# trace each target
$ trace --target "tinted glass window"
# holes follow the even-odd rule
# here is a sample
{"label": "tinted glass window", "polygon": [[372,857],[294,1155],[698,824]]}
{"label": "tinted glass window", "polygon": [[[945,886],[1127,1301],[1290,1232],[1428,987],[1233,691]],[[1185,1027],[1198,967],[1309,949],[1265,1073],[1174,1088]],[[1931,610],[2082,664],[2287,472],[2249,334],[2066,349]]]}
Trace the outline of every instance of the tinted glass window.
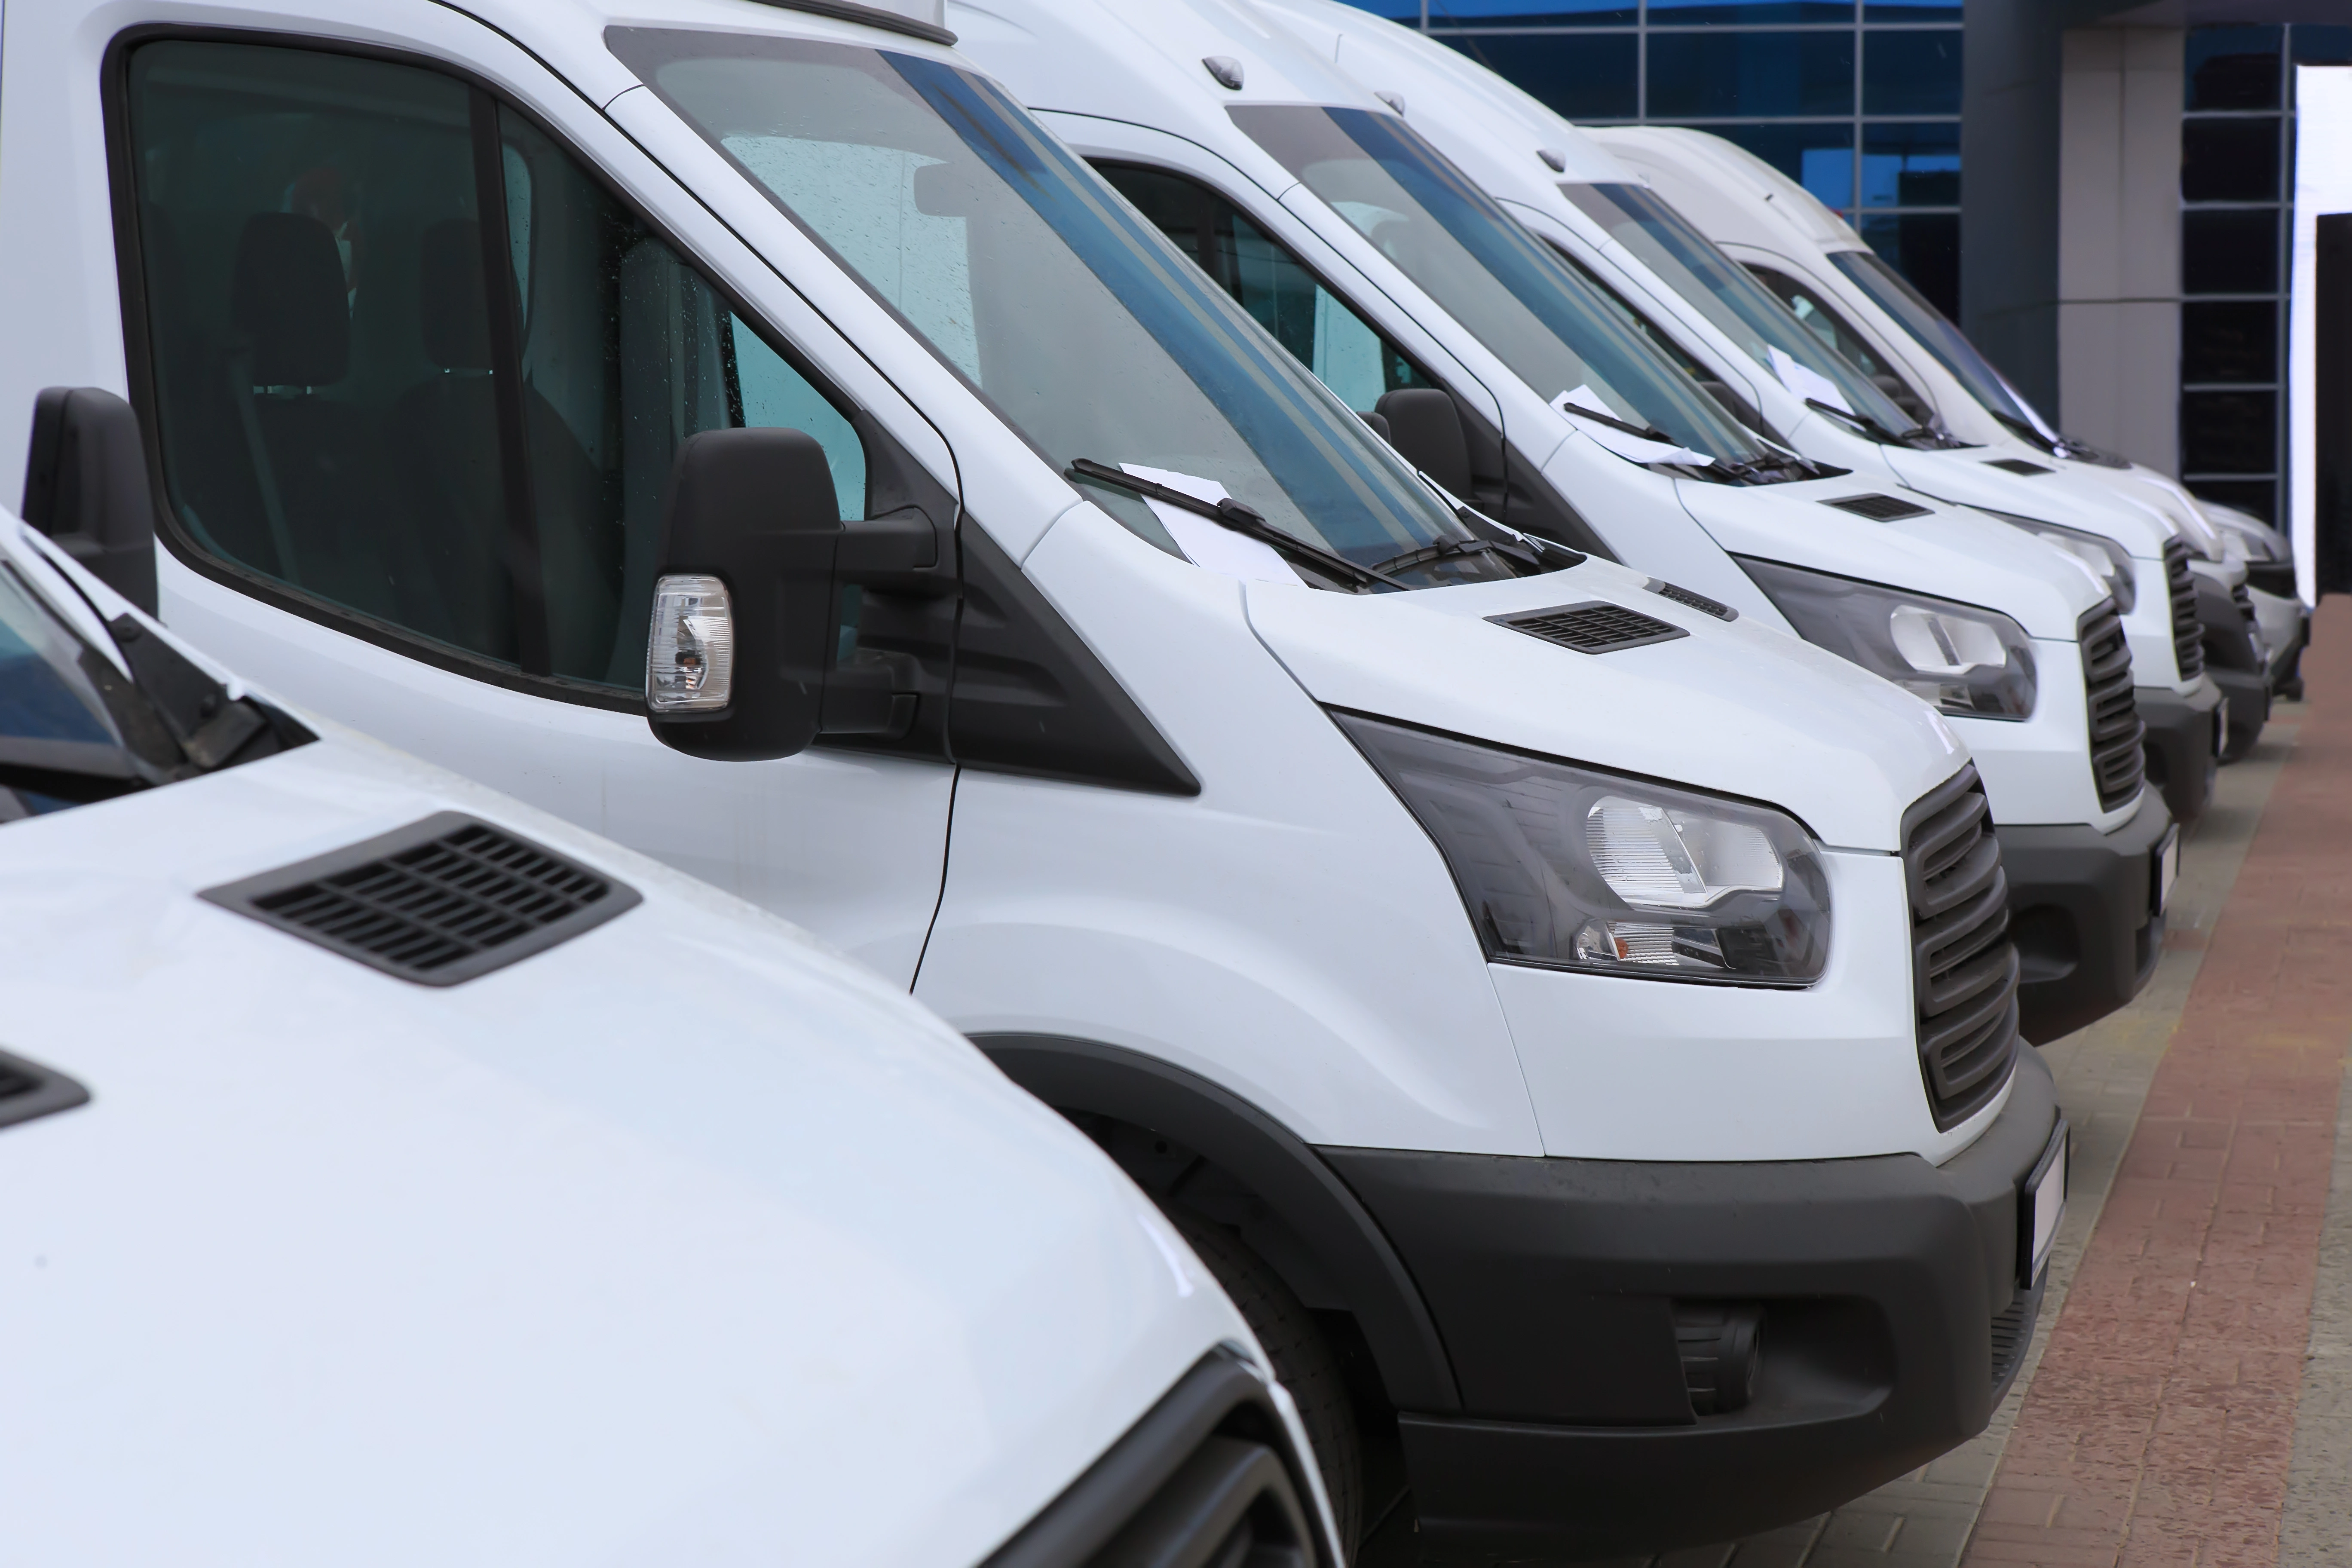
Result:
{"label": "tinted glass window", "polygon": [[1499,37],[1439,32],[1435,37],[1503,76],[1561,116],[1573,120],[1630,119],[1638,113],[1640,40],[1631,33],[1586,36],[1539,33]]}
{"label": "tinted glass window", "polygon": [[1867,214],[1854,223],[1864,240],[1895,268],[1899,275],[1928,302],[1931,309],[1948,320],[1959,315],[1960,217],[1956,212],[1893,215]]}
{"label": "tinted glass window", "polygon": [[1875,384],[1802,326],[1774,296],[1646,187],[1615,184],[1602,185],[1570,183],[1561,185],[1568,196],[1760,366],[1788,383],[1792,376],[1781,362],[1789,361],[1833,384],[1850,410],[1896,431],[1911,424]]}
{"label": "tinted glass window", "polygon": [[[1375,437],[1160,234],[991,83],[931,59],[864,48],[730,34],[613,29],[612,46],[679,112],[914,329],[1057,468],[1080,459],[1149,467],[1212,480],[1286,532],[1370,565],[1466,532]],[[1134,498],[1106,487],[1097,499],[1142,535],[1171,548],[1164,530]],[[1504,574],[1508,567],[1470,555],[1424,575]]]}
{"label": "tinted glass window", "polygon": [[607,688],[639,689],[661,488],[678,441],[696,431],[747,423],[796,424],[825,444],[845,514],[863,512],[864,456],[846,420],[630,212],[535,128],[460,83],[415,67],[278,47],[174,40],[144,45],[132,56],[130,97],[161,444],[172,510],[199,547],[305,595],[498,664]]}
{"label": "tinted glass window", "polygon": [[1912,419],[1925,424],[1931,413],[1921,397],[1844,318],[1817,296],[1814,290],[1789,275],[1753,265],[1750,269],[1811,332],[1867,376]]}
{"label": "tinted glass window", "polygon": [[1863,74],[1864,114],[1897,115],[1957,114],[1961,110],[1962,32],[1955,29],[1948,31],[1873,31],[1865,35]]}
{"label": "tinted glass window", "polygon": [[2270,294],[2278,289],[2279,213],[2268,207],[2247,210],[2216,209],[2186,211],[2182,216],[2182,279],[2185,294]]}
{"label": "tinted glass window", "polygon": [[1925,123],[1874,123],[1866,127],[1863,147],[1860,203],[1865,206],[1957,205],[1960,199],[1959,125],[1956,122]]}
{"label": "tinted glass window", "polygon": [[2258,110],[2280,107],[2282,27],[2274,26],[2200,26],[2189,30],[2185,47],[2186,108],[2192,110]]}
{"label": "tinted glass window", "polygon": [[1842,30],[1826,32],[1755,33],[1653,33],[1648,39],[1648,115],[1653,118],[1843,115],[1853,111],[1854,34]]}
{"label": "tinted glass window", "polygon": [[1622,320],[1544,245],[1395,117],[1347,109],[1255,106],[1230,110],[1236,123],[1343,216],[1538,395],[1549,399],[1586,387],[1620,416],[1665,431],[1685,447],[1717,458],[1741,458],[1754,447],[1693,382]]}
{"label": "tinted glass window", "polygon": [[2266,391],[2247,392],[2188,392],[2181,394],[2180,411],[2184,470],[2204,473],[2269,473],[2276,464],[2275,394]]}
{"label": "tinted glass window", "polygon": [[2266,383],[2276,379],[2277,308],[2273,300],[2192,301],[2182,305],[2181,380],[2185,383],[2242,382]]}
{"label": "tinted glass window", "polygon": [[1164,171],[1127,164],[1102,164],[1100,172],[1319,379],[1359,413],[1372,411],[1381,396],[1391,390],[1436,385],[1400,349],[1323,286],[1294,254],[1265,234],[1231,203],[1203,184]]}
{"label": "tinted glass window", "polygon": [[2280,165],[2280,121],[2274,117],[2189,120],[2183,124],[2181,192],[2184,200],[2273,202],[2278,199]]}

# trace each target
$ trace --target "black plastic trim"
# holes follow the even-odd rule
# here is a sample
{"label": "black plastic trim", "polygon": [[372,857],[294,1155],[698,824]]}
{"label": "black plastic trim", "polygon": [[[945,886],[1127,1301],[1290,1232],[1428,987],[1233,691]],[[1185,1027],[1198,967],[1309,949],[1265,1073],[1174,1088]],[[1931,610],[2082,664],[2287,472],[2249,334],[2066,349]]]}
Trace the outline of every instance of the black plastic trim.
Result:
{"label": "black plastic trim", "polygon": [[2111,834],[2085,825],[1995,826],[2008,882],[2011,935],[2021,959],[2020,1032],[2031,1042],[2046,1043],[2104,1017],[2134,999],[2151,976],[2162,949],[2163,921],[2153,914],[2151,859],[2173,824],[2159,797],[2150,791],[2134,817]]}
{"label": "black plastic trim", "polygon": [[[1289,1484],[1288,1505],[1304,1533],[1314,1542],[1313,1562],[1319,1568],[1339,1568],[1340,1556],[1315,1514],[1307,1458],[1294,1451],[1265,1382],[1231,1350],[1221,1347],[1207,1353],[1139,1420],[1053,1501],[983,1562],[980,1568],[1078,1568],[1129,1558],[1098,1556],[1189,1461],[1220,1434],[1244,1437],[1276,1451]],[[1217,1542],[1204,1539],[1196,1544],[1213,1548]]]}
{"label": "black plastic trim", "polygon": [[[2022,1053],[2006,1105],[1973,1144],[1938,1167],[1912,1154],[1808,1162],[1690,1163],[1612,1162],[1328,1148],[1320,1151],[1385,1227],[1425,1287],[1462,1377],[1465,1415],[1408,1410],[1399,1418],[1423,1552],[1444,1559],[1584,1558],[1651,1552],[1727,1539],[1819,1513],[1921,1465],[1982,1430],[1998,1403],[1994,1337],[2014,1304],[2019,1184],[2041,1158],[2058,1114],[2053,1079],[2036,1052]],[[1672,1302],[1693,1300],[1763,1303],[1762,1358],[1753,1402],[1734,1414],[1693,1415],[1673,1331]]]}
{"label": "black plastic trim", "polygon": [[972,1040],[1013,1081],[1059,1111],[1110,1118],[1175,1140],[1231,1174],[1276,1214],[1312,1252],[1314,1262],[1361,1328],[1392,1402],[1411,1409],[1454,1410],[1460,1405],[1445,1350],[1420,1289],[1388,1238],[1349,1186],[1314,1149],[1263,1111],[1205,1078],[1141,1052],[1068,1037],[982,1033]]}
{"label": "black plastic trim", "polygon": [[[622,880],[502,826],[457,812],[441,812],[393,831],[305,860],[198,892],[198,898],[394,977],[433,986],[451,986],[511,964],[568,941],[641,904],[643,896]],[[606,890],[594,901],[559,919],[425,973],[258,906],[261,899],[426,845],[468,827],[480,827],[604,884]]]}
{"label": "black plastic trim", "polygon": [[0,1128],[9,1127],[89,1103],[92,1096],[84,1085],[55,1069],[5,1051],[0,1051]]}
{"label": "black plastic trim", "polygon": [[2210,802],[2215,775],[2214,713],[2225,699],[2219,685],[2204,681],[2186,696],[2164,686],[2139,686],[2135,689],[2136,708],[2146,728],[2148,781],[2158,788],[2175,820],[2186,829],[2199,820]]}

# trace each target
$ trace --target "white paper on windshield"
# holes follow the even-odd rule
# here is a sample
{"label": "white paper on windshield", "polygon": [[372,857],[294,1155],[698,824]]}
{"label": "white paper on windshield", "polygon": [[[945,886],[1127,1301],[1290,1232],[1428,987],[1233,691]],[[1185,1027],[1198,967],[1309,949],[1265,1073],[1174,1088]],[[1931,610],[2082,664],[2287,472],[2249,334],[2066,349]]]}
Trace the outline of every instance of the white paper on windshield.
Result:
{"label": "white paper on windshield", "polygon": [[1711,457],[1674,444],[1649,439],[1592,420],[1579,419],[1569,410],[1578,408],[1616,418],[1623,417],[1612,411],[1589,384],[1582,384],[1554,398],[1549,405],[1605,449],[1635,463],[1674,463],[1703,467],[1713,463]]}
{"label": "white paper on windshield", "polygon": [[1833,382],[1798,362],[1779,346],[1767,345],[1771,367],[1782,385],[1801,399],[1816,400],[1840,412],[1849,414],[1853,412],[1846,398]]}
{"label": "white paper on windshield", "polygon": [[[1205,569],[1238,579],[1301,584],[1303,581],[1273,546],[1181,508],[1146,498],[1146,503],[1188,559]],[[1124,472],[1213,503],[1228,498],[1228,491],[1218,482],[1195,476],[1129,463],[1120,465]]]}

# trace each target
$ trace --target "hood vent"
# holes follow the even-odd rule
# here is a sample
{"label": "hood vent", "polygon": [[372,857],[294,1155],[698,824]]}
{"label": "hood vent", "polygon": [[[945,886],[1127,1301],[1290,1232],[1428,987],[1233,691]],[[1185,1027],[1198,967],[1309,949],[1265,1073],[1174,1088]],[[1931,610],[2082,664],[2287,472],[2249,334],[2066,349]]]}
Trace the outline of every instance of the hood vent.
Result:
{"label": "hood vent", "polygon": [[1688,589],[1654,578],[1645,584],[1647,590],[1668,600],[1726,622],[1737,620],[1738,610]]}
{"label": "hood vent", "polygon": [[2048,475],[2056,472],[2053,468],[2026,460],[2014,458],[1987,460],[1989,466],[2014,474],[2026,477],[2032,477]]}
{"label": "hood vent", "polygon": [[1884,522],[1932,515],[1931,509],[1889,496],[1873,493],[1826,500],[1822,504],[1864,518]]}
{"label": "hood vent", "polygon": [[87,1103],[91,1097],[82,1085],[55,1070],[0,1050],[0,1127],[10,1126]]}
{"label": "hood vent", "polygon": [[341,850],[203,892],[200,897],[399,977],[425,984],[453,985],[542,952],[625,911],[642,900],[634,889],[561,855],[468,816],[446,812]]}
{"label": "hood vent", "polygon": [[1600,600],[1506,616],[1488,617],[1494,623],[1584,654],[1600,654],[1688,637],[1687,630],[1633,609]]}

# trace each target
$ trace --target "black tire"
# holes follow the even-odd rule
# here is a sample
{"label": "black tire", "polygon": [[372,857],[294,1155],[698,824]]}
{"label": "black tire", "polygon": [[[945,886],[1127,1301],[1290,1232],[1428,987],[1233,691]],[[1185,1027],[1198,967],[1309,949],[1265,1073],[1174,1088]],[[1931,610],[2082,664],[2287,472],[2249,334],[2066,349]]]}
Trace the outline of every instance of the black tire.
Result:
{"label": "black tire", "polygon": [[1277,1378],[1290,1393],[1311,1443],[1339,1531],[1342,1550],[1351,1560],[1356,1548],[1363,1492],[1361,1444],[1339,1358],[1309,1311],[1275,1271],[1231,1229],[1180,1210],[1171,1215],[1192,1247],[1237,1307],[1271,1361]]}

